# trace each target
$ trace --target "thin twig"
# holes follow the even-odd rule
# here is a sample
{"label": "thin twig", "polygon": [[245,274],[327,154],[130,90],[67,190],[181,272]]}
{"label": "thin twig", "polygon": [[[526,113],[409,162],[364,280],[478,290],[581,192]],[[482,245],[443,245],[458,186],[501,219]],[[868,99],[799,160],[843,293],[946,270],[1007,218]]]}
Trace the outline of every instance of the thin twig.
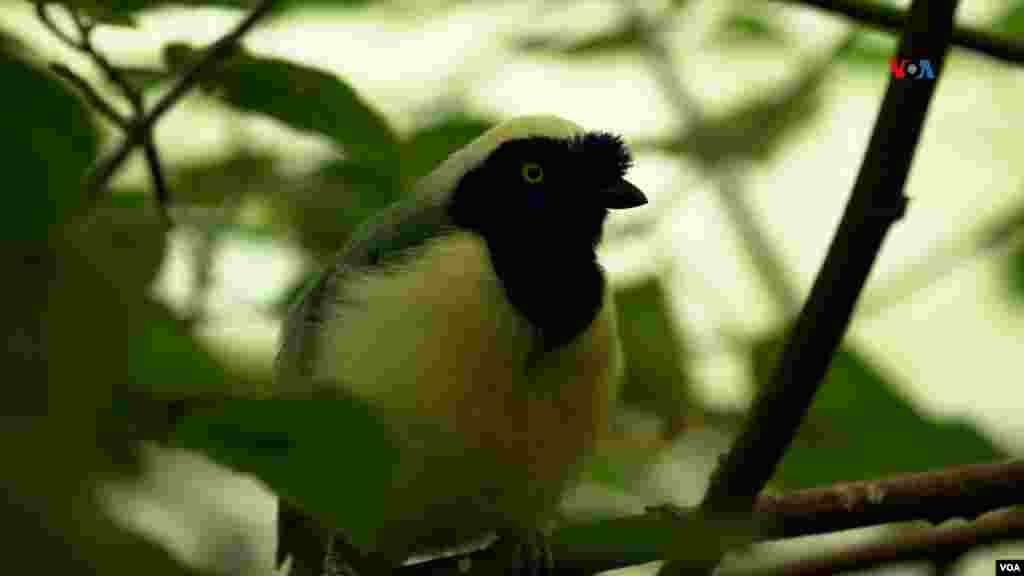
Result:
{"label": "thin twig", "polygon": [[[902,29],[908,17],[908,12],[870,2],[861,2],[850,0],[785,0],[789,3],[808,6],[844,16],[861,24],[888,31],[898,31]],[[1000,38],[979,30],[955,27],[952,32],[950,40],[951,44],[974,51],[999,60],[1017,64],[1024,63],[1024,43],[1007,38]]]}
{"label": "thin twig", "polygon": [[275,0],[262,0],[235,28],[215,42],[198,61],[193,64],[147,114],[138,121],[115,151],[98,163],[85,179],[85,187],[88,207],[94,205],[111,178],[133,149],[142,142],[158,120],[184,95],[194,87],[203,72],[230,53],[234,46],[273,6]]}
{"label": "thin twig", "polygon": [[97,92],[88,82],[65,65],[57,63],[51,63],[50,67],[52,71],[72,84],[85,97],[86,101],[110,121],[122,129],[127,129],[130,124],[129,119],[118,111]]}
{"label": "thin twig", "polygon": [[[109,82],[115,86],[134,111],[131,120],[116,111],[112,104],[108,102],[85,80],[63,65],[53,64],[52,69],[77,87],[91,105],[125,132],[130,133],[132,127],[145,113],[142,92],[128,81],[121,71],[110,62],[102,52],[96,49],[92,41],[92,34],[95,28],[95,23],[88,20],[71,6],[62,5],[72,19],[78,35],[77,39],[72,38],[61,30],[53,20],[45,5],[36,3],[36,12],[41,22],[52,32],[68,45],[87,56],[105,75]],[[170,196],[152,134],[152,129],[145,131],[143,146],[146,161],[154,186],[157,203],[163,224],[168,227],[172,224],[169,213]]]}
{"label": "thin twig", "polygon": [[[843,483],[779,495],[760,495],[753,506],[755,523],[763,529],[754,535],[756,541],[769,541],[907,521],[926,520],[937,523],[957,518],[972,519],[990,511],[1024,503],[1024,459],[1006,462],[952,467],[930,472],[901,475],[877,480]],[[686,547],[674,537],[683,526],[699,521],[697,508],[675,510],[659,508],[642,515],[612,519],[592,524],[566,526],[554,533],[550,542],[557,573],[563,576],[582,576],[662,559],[668,546]],[[409,575],[436,574],[460,574],[459,565],[468,561],[472,568],[465,576],[488,573],[494,554],[487,549],[404,567],[397,571]]]}
{"label": "thin twig", "polygon": [[48,9],[49,4],[41,2],[34,4],[35,13],[40,22],[56,37],[69,47],[76,50],[82,50],[82,45],[80,41],[72,37],[55,23]]}
{"label": "thin twig", "polygon": [[146,161],[154,187],[157,203],[160,208],[159,212],[163,223],[168,228],[172,227],[173,223],[169,215],[170,195],[168,186],[163,171],[157,148],[153,139],[152,131],[147,133],[143,143],[143,149]]}
{"label": "thin twig", "polygon": [[80,13],[70,6],[64,7],[70,14],[79,34],[80,42],[80,50],[88,56],[106,76],[109,82],[115,86],[129,103],[136,114],[140,114],[143,110],[142,96],[139,90],[133,86],[107,58],[102,52],[95,49],[92,40],[92,33],[95,28],[95,23],[86,20]]}
{"label": "thin twig", "polygon": [[810,558],[787,562],[780,565],[750,570],[726,570],[722,572],[723,576],[821,576],[852,571],[864,571],[886,564],[921,560],[938,556],[944,559],[957,557],[976,547],[1020,540],[1024,541],[1024,510],[1011,509],[992,512],[966,525],[920,528],[875,542],[845,546],[841,549]]}

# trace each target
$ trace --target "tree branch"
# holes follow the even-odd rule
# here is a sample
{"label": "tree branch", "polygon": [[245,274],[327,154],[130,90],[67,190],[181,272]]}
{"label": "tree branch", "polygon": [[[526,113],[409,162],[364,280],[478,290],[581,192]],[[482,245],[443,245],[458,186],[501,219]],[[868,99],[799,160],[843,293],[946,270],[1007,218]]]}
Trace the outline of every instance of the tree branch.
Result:
{"label": "tree branch", "polygon": [[118,111],[108,102],[83,78],[63,64],[52,63],[49,68],[59,76],[63,78],[79,90],[88,103],[119,128],[126,130],[130,124],[129,119]]}
{"label": "tree branch", "polygon": [[[757,493],[766,484],[800,424],[851,317],[854,306],[890,226],[903,216],[907,202],[903,189],[936,82],[932,81],[897,80],[891,78],[857,181],[823,265],[814,282],[809,298],[797,319],[768,386],[755,403],[749,423],[712,478],[703,509],[747,509]],[[897,54],[930,56],[936,73],[942,73],[956,2],[916,0]]]}
{"label": "tree branch", "polygon": [[[789,3],[804,5],[844,16],[861,24],[888,31],[901,31],[908,19],[908,12],[869,2],[861,2],[850,0],[785,0]],[[999,60],[1019,64],[1024,63],[1024,43],[1010,39],[996,37],[982,31],[957,27],[953,27],[950,39],[951,44],[974,51]]]}
{"label": "tree branch", "polygon": [[881,541],[849,546],[811,558],[788,562],[775,566],[750,570],[724,570],[722,576],[796,576],[829,575],[843,572],[867,570],[885,564],[912,561],[938,557],[942,559],[958,557],[976,547],[1024,539],[1024,510],[1010,509],[989,513],[966,525],[939,527],[917,528]]}
{"label": "tree branch", "polygon": [[198,61],[189,68],[174,85],[153,107],[149,112],[134,122],[121,145],[107,157],[99,162],[86,177],[85,186],[88,207],[94,205],[116,171],[135,147],[140,144],[145,145],[148,135],[159,119],[183,96],[196,85],[201,75],[217,62],[229,54],[234,46],[273,6],[275,0],[262,0],[235,28],[215,42]]}
{"label": "tree branch", "polygon": [[[890,226],[903,216],[907,202],[903,189],[937,81],[893,80],[889,83],[858,178],[829,251],[775,367],[771,381],[755,401],[748,423],[713,475],[700,509],[710,521],[738,518],[751,509],[758,491],[767,483],[797,431],[852,316],[853,310]],[[937,74],[941,74],[953,25],[956,0],[914,0],[897,55],[930,58]],[[684,557],[663,567],[662,573],[673,574],[688,570],[710,571],[714,565],[709,556],[683,565]]]}
{"label": "tree branch", "polygon": [[[882,524],[926,519],[936,524],[954,518],[974,518],[986,512],[1024,503],[1024,459],[1010,462],[953,467],[931,472],[902,475],[878,480],[844,483],[779,495],[763,495],[757,498],[753,507],[755,523],[762,528],[755,536],[756,541],[765,541],[827,533]],[[679,531],[702,521],[698,509],[676,509],[660,507],[641,515],[613,519],[592,524],[570,525],[555,532],[550,542],[557,573],[563,576],[586,575],[662,559],[670,546],[685,547],[677,538]],[[397,573],[406,575],[443,574],[469,576],[493,573],[497,560],[490,548],[470,553],[433,560],[400,568]],[[461,570],[468,564],[469,571]]]}

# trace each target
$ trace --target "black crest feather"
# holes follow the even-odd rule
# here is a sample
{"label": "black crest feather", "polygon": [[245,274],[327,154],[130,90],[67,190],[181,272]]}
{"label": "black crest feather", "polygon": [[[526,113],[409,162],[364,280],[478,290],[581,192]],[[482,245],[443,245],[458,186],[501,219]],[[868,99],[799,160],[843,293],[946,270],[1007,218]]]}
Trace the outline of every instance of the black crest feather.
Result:
{"label": "black crest feather", "polygon": [[593,166],[614,168],[616,172],[614,178],[622,178],[633,164],[633,159],[629,150],[624,141],[620,136],[606,132],[588,132],[575,138],[573,145],[581,150],[588,163]]}

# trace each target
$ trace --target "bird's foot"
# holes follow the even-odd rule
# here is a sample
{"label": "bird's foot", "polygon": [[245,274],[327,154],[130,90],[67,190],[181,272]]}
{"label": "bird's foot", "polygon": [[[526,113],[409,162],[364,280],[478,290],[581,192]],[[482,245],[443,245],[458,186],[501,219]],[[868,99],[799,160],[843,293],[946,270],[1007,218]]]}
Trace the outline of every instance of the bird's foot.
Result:
{"label": "bird's foot", "polygon": [[494,548],[499,558],[500,565],[506,567],[505,575],[514,576],[552,576],[554,572],[554,560],[545,534],[539,530],[528,530],[515,532],[503,533],[495,543]]}

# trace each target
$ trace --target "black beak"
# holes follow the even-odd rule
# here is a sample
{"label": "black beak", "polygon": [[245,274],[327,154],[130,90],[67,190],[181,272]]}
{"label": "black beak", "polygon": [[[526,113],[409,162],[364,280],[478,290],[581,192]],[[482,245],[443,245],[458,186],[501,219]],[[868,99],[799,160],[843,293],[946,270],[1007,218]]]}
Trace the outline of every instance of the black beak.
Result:
{"label": "black beak", "polygon": [[620,179],[611,186],[601,191],[601,196],[603,203],[603,207],[610,209],[626,209],[640,206],[646,204],[648,200],[643,192],[638,188],[624,179]]}

